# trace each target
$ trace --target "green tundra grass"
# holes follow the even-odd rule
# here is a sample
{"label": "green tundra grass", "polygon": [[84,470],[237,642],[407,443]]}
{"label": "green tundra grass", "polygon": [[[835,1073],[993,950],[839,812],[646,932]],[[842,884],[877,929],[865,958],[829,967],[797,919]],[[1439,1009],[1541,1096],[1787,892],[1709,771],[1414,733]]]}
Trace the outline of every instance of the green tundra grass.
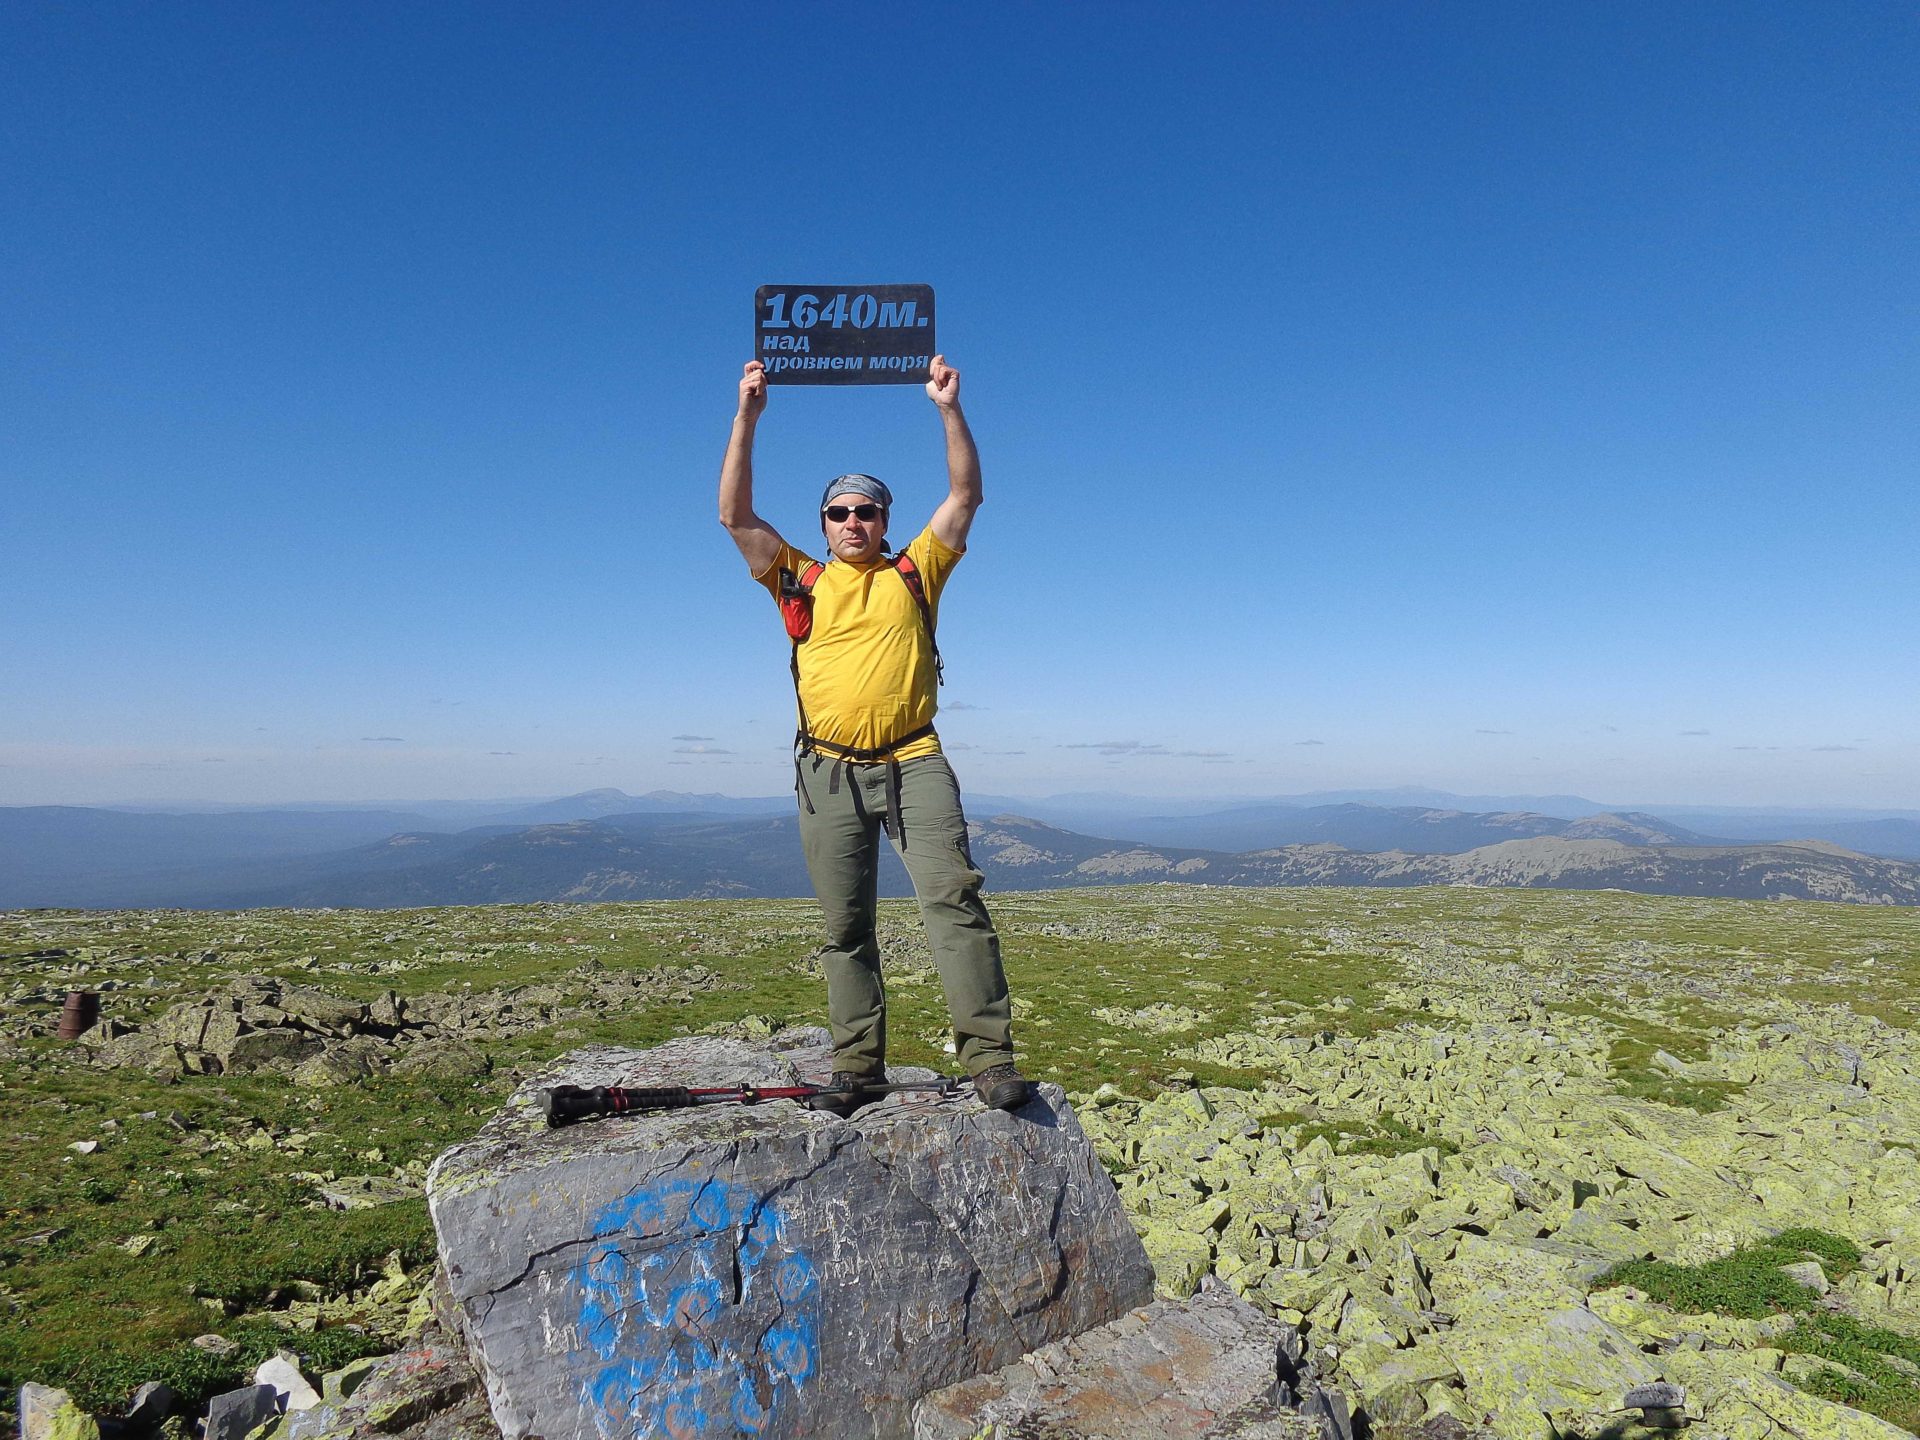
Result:
{"label": "green tundra grass", "polygon": [[[431,1256],[432,1234],[419,1196],[346,1212],[320,1207],[317,1186],[337,1176],[385,1176],[416,1192],[427,1161],[479,1125],[526,1071],[574,1045],[600,1041],[640,1046],[709,1027],[820,1022],[823,1009],[810,901],[742,901],[355,912],[0,913],[0,1076],[8,1111],[0,1159],[0,1386],[54,1382],[104,1411],[149,1377],[208,1394],[276,1344],[290,1344],[323,1367],[390,1343],[397,1315],[377,1302],[392,1266],[419,1274]],[[1732,1035],[1806,1015],[1851,1017],[1903,1034],[1920,1022],[1920,911],[1544,891],[1224,889],[1163,885],[996,897],[1021,1049],[1029,1072],[1087,1098],[1102,1086],[1142,1104],[1195,1087],[1257,1093],[1275,1082],[1260,1046],[1506,1026],[1600,1044],[1606,1085],[1620,1098],[1709,1123],[1747,1087],[1708,1062]],[[489,1074],[384,1076],[357,1083],[303,1089],[276,1075],[158,1077],[92,1064],[90,1049],[52,1038],[60,998],[69,988],[101,991],[103,1016],[133,1026],[245,976],[276,976],[359,1000],[451,990],[497,997],[541,985],[545,1015],[536,1027],[474,1041],[492,1064]],[[1381,1161],[1431,1148],[1442,1159],[1474,1140],[1374,1101],[1364,1113],[1295,1089],[1266,1103],[1259,1123],[1292,1144]],[[950,1068],[944,1007],[911,901],[882,902],[894,1061]],[[1897,1337],[1821,1383],[1912,1429],[1920,1420],[1920,1400]],[[590,1002],[623,972],[694,976],[611,1012]],[[241,1342],[225,1359],[183,1343],[211,1331]],[[1823,1334],[1836,1355],[1858,1339],[1839,1322]],[[1904,1334],[1902,1315],[1875,1317],[1875,1335]],[[1103,1157],[1123,1180],[1131,1162],[1103,1140]],[[1849,1247],[1889,1243],[1865,1234],[1835,1237]],[[1678,1266],[1702,1256],[1655,1255]]]}

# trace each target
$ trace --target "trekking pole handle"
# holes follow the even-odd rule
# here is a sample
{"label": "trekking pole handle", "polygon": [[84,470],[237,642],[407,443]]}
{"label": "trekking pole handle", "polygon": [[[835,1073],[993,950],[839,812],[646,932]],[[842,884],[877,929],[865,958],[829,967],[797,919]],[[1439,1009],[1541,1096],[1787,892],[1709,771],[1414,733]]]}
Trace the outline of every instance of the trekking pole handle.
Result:
{"label": "trekking pole handle", "polygon": [[621,1114],[632,1110],[682,1108],[697,1103],[687,1087],[632,1088],[626,1087],[587,1087],[560,1085],[541,1091],[540,1104],[549,1127],[558,1127],[596,1116]]}
{"label": "trekking pole handle", "polygon": [[[540,1091],[540,1104],[549,1127],[563,1127],[593,1117],[731,1103],[751,1105],[766,1100],[790,1099],[803,1101],[834,1092],[829,1087],[814,1085],[778,1086],[734,1086],[700,1089],[679,1086],[646,1088],[557,1086]],[[959,1082],[949,1076],[930,1081],[869,1084],[856,1087],[858,1093],[875,1094],[926,1091],[943,1096],[958,1093]]]}

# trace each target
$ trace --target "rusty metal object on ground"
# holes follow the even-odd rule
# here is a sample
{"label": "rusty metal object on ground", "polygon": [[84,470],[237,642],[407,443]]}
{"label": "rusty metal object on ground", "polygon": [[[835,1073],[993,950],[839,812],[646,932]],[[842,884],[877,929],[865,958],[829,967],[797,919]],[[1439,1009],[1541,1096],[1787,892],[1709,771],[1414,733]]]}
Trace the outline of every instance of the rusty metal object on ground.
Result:
{"label": "rusty metal object on ground", "polygon": [[92,1028],[99,1020],[99,995],[94,992],[74,990],[67,993],[57,1028],[57,1037],[62,1040],[74,1040]]}

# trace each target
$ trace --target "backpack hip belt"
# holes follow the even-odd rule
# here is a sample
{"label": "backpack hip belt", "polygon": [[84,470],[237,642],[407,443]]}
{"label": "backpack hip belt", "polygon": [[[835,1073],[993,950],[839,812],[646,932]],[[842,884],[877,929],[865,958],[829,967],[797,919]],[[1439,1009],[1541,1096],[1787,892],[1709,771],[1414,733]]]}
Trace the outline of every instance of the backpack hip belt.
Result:
{"label": "backpack hip belt", "polygon": [[[843,746],[808,735],[803,728],[795,734],[796,788],[808,814],[816,814],[805,780],[805,761],[816,752],[834,757],[829,775],[829,794],[838,794],[844,766],[850,763],[884,763],[886,771],[887,812],[881,824],[889,837],[903,847],[905,842],[904,823],[901,812],[901,767],[896,755],[899,749],[935,733],[935,726],[930,721],[889,744],[877,747]],[[859,808],[859,790],[850,783],[855,805]]]}

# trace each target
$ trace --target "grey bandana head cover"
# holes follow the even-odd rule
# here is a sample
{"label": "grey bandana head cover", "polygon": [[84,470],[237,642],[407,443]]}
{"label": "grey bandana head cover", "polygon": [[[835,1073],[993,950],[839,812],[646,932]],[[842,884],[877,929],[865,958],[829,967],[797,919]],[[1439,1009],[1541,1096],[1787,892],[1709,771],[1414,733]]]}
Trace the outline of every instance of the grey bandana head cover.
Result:
{"label": "grey bandana head cover", "polygon": [[890,490],[885,483],[872,476],[858,473],[842,475],[829,483],[822,498],[821,505],[823,509],[837,498],[846,495],[866,496],[878,504],[884,510],[890,511],[892,498]]}

